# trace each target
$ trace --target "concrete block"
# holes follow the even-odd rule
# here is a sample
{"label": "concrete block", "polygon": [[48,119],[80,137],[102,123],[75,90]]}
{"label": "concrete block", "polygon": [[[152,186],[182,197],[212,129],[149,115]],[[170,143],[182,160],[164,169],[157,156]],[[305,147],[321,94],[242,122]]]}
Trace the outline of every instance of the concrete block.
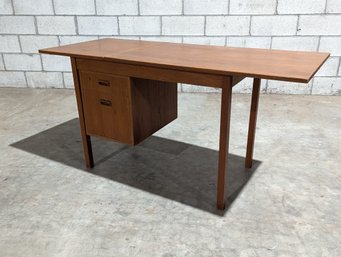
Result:
{"label": "concrete block", "polygon": [[149,17],[119,17],[120,34],[123,35],[160,35],[160,17],[155,17],[151,16]]}
{"label": "concrete block", "polygon": [[128,40],[140,40],[140,37],[138,36],[124,36],[118,35],[116,36],[108,36],[110,37],[106,36],[99,36],[99,39],[106,38],[114,38]]}
{"label": "concrete block", "polygon": [[341,77],[318,77],[314,78],[313,86],[312,90],[312,94],[317,95],[341,95]]}
{"label": "concrete block", "polygon": [[296,33],[297,20],[297,16],[292,15],[287,15],[285,16],[253,16],[251,20],[251,35],[295,35]]}
{"label": "concrete block", "polygon": [[35,34],[35,31],[34,18],[30,16],[0,16],[0,25],[1,23],[0,30],[0,34]]}
{"label": "concrete block", "polygon": [[305,37],[299,36],[301,37],[273,37],[272,40],[272,48],[275,49],[289,50],[308,51],[315,51],[317,50],[319,38],[317,37]]}
{"label": "concrete block", "polygon": [[329,13],[341,13],[341,1],[339,0],[327,0],[327,5],[326,12]]}
{"label": "concrete block", "polygon": [[59,45],[59,42],[57,36],[45,36],[33,35],[35,36],[27,35],[22,35],[24,36],[20,36],[20,40],[22,48],[23,53],[38,53],[39,49],[51,47],[55,47]]}
{"label": "concrete block", "polygon": [[36,55],[32,54],[4,54],[3,56],[6,68],[8,70],[19,71],[17,70],[24,71],[30,70],[34,71],[38,71],[42,70],[40,57],[37,53]]}
{"label": "concrete block", "polygon": [[[252,78],[246,78],[233,87],[233,93],[246,93],[250,94],[252,92],[253,80]],[[260,92],[263,93],[267,90],[266,89],[267,80],[261,80],[261,83]]]}
{"label": "concrete block", "polygon": [[18,41],[18,36],[13,36],[5,35],[1,36],[0,34],[0,51],[1,53],[12,52],[21,52],[20,48],[19,39]]}
{"label": "concrete block", "polygon": [[62,88],[64,87],[62,73],[60,72],[26,72],[26,75],[28,87],[35,88]]}
{"label": "concrete block", "polygon": [[72,15],[88,15],[95,14],[95,4],[94,0],[71,0],[73,1],[67,0],[54,0],[55,13],[59,15],[67,14]]}
{"label": "concrete block", "polygon": [[248,35],[249,31],[250,17],[246,16],[207,16],[206,21],[206,35]]}
{"label": "concrete block", "polygon": [[183,43],[190,44],[211,45],[224,46],[225,44],[225,37],[184,37],[183,39]]}
{"label": "concrete block", "polygon": [[298,35],[340,35],[341,33],[341,26],[337,26],[341,23],[341,16],[339,15],[302,15],[301,17],[300,15],[298,30]]}
{"label": "concrete block", "polygon": [[141,40],[151,41],[162,42],[180,43],[182,42],[182,37],[166,37],[168,36],[155,37],[151,36],[153,37],[144,36],[146,37],[141,37]]}
{"label": "concrete block", "polygon": [[230,14],[273,14],[275,13],[276,5],[276,0],[230,0]]}
{"label": "concrete block", "polygon": [[301,1],[293,0],[278,0],[278,4],[277,9],[278,14],[307,14],[324,13],[325,6],[326,2],[326,0],[316,0],[312,1],[308,0],[299,0]]}
{"label": "concrete block", "polygon": [[126,0],[122,1],[102,0],[96,0],[97,14],[102,15],[137,15],[138,13],[138,0]]}
{"label": "concrete block", "polygon": [[74,88],[74,84],[73,77],[72,73],[68,72],[63,72],[63,76],[65,87],[66,88],[74,89],[72,88]]}
{"label": "concrete block", "polygon": [[71,35],[76,34],[75,21],[74,17],[66,16],[38,16],[37,19],[38,33],[41,34],[62,35]]}
{"label": "concrete block", "polygon": [[73,44],[87,41],[96,40],[99,38],[96,36],[59,36],[60,44],[61,45]]}
{"label": "concrete block", "polygon": [[11,2],[11,0],[1,0],[0,5],[0,14],[13,14],[13,10]]}
{"label": "concrete block", "polygon": [[46,71],[71,71],[71,67],[70,58],[68,57],[63,56],[59,56],[49,55],[43,54],[42,56],[43,70]]}
{"label": "concrete block", "polygon": [[341,56],[341,36],[337,36],[339,37],[321,37],[320,42],[319,51],[324,52],[331,52],[329,53],[333,56]]}
{"label": "concrete block", "polygon": [[165,0],[141,0],[139,1],[140,7],[140,14],[143,15],[178,15],[182,13],[182,0],[171,0],[173,1]]}
{"label": "concrete block", "polygon": [[338,71],[340,58],[338,57],[330,57],[322,66],[318,72],[317,71],[316,76],[336,76]]}
{"label": "concrete block", "polygon": [[35,14],[41,14],[48,15],[53,14],[53,9],[52,0],[12,0],[14,8],[15,14],[26,14],[30,15]]}
{"label": "concrete block", "polygon": [[247,36],[245,37],[227,37],[226,44],[226,46],[234,47],[238,47],[257,48],[270,48],[271,44],[271,37],[253,37]]}
{"label": "concrete block", "polygon": [[203,86],[199,86],[188,84],[184,84],[184,82],[181,86],[182,90],[182,92],[189,93],[189,92],[204,93],[217,93],[221,92],[221,89],[219,88],[209,87]]}
{"label": "concrete block", "polygon": [[0,71],[0,87],[27,87],[24,72],[20,72],[4,71]]}
{"label": "concrete block", "polygon": [[228,12],[228,5],[229,1],[227,0],[184,0],[184,14],[187,15],[195,15],[202,14],[200,15],[220,14],[227,14]]}
{"label": "concrete block", "polygon": [[78,30],[79,34],[88,35],[114,35],[118,34],[118,29],[117,18],[115,17],[77,17],[78,25]]}
{"label": "concrete block", "polygon": [[204,17],[198,16],[174,16],[172,17],[162,17],[162,34],[165,35],[204,35],[204,26],[205,21]]}
{"label": "concrete block", "polygon": [[268,80],[267,93],[272,94],[310,94],[312,85],[312,82],[306,83],[300,83],[288,82],[280,81]]}

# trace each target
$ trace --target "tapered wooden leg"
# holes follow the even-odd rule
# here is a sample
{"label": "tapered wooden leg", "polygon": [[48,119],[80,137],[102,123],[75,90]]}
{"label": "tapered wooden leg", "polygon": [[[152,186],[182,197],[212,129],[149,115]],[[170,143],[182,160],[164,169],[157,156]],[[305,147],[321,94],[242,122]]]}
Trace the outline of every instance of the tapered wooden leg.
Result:
{"label": "tapered wooden leg", "polygon": [[74,82],[75,91],[76,95],[79,117],[83,146],[85,162],[87,168],[92,168],[94,165],[92,150],[91,141],[90,136],[86,134],[86,130],[82,103],[81,90],[78,73],[76,62],[75,58],[71,57],[71,63]]}
{"label": "tapered wooden leg", "polygon": [[251,107],[250,110],[249,125],[248,136],[246,154],[245,162],[245,166],[246,168],[250,168],[252,167],[253,155],[254,144],[255,138],[256,126],[258,107],[259,98],[260,90],[261,79],[257,78],[254,78],[252,93]]}
{"label": "tapered wooden leg", "polygon": [[88,168],[93,168],[94,166],[93,156],[92,149],[91,140],[90,136],[82,132],[82,138],[83,144],[84,156],[87,169]]}
{"label": "tapered wooden leg", "polygon": [[231,108],[232,92],[232,77],[226,77],[222,88],[221,107],[220,130],[219,153],[218,169],[217,196],[217,208],[221,210],[225,209],[225,190],[226,178],[225,174],[227,170],[228,164],[229,141],[230,121]]}

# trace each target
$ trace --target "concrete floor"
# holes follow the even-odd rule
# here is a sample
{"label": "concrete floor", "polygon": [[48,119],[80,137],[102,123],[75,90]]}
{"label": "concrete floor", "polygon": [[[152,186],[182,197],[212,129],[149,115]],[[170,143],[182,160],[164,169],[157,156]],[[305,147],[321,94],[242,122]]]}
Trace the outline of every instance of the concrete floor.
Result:
{"label": "concrete floor", "polygon": [[93,140],[96,166],[92,171],[84,168],[76,106],[72,90],[0,89],[0,256],[43,256],[102,257],[117,256],[263,256],[329,256],[341,257],[341,97],[261,95],[255,150],[255,164],[253,170],[244,170],[243,165],[245,148],[250,95],[233,95],[229,182],[229,202],[226,212],[215,211],[215,197],[220,95],[216,94],[179,94],[179,118],[140,145],[133,148],[107,141]]}

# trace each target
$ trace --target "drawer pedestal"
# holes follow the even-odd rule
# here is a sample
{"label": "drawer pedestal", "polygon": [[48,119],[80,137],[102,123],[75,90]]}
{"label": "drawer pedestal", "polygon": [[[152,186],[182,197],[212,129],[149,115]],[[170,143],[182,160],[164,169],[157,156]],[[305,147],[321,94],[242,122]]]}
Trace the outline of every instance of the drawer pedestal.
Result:
{"label": "drawer pedestal", "polygon": [[[86,134],[96,136],[107,138],[131,145],[135,145],[142,141],[172,121],[177,118],[177,83],[159,81],[118,75],[113,71],[112,73],[92,71],[91,65],[85,70],[78,70],[79,83],[80,87],[85,125]],[[103,62],[104,67],[106,62]]]}

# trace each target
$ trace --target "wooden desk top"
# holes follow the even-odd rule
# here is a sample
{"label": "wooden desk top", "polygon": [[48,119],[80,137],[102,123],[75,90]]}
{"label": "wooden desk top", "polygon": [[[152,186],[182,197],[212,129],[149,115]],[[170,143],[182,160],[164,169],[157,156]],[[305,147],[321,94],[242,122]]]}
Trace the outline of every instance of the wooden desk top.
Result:
{"label": "wooden desk top", "polygon": [[157,42],[130,40],[110,39],[97,40],[63,46],[38,50],[43,53],[109,61],[141,65],[172,69],[223,75],[234,75],[246,77],[254,77],[268,79],[307,83],[313,76],[330,55],[329,53],[294,51],[274,50],[250,48],[244,48],[198,45]]}

